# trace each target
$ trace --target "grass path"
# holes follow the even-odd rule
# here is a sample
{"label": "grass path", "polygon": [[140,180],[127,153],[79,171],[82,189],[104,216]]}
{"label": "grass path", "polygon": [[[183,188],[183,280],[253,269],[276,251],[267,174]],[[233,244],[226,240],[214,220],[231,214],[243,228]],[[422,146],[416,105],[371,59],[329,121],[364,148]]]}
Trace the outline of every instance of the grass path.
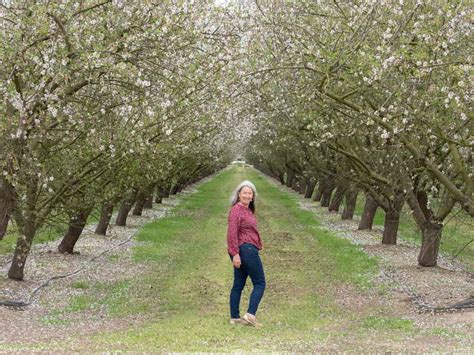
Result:
{"label": "grass path", "polygon": [[[188,197],[178,209],[175,217],[164,219],[146,227],[137,238],[152,243],[137,250],[136,260],[156,262],[156,274],[150,276],[149,284],[154,284],[152,298],[157,300],[155,312],[160,320],[126,333],[113,333],[96,338],[99,343],[110,344],[119,341],[125,349],[134,350],[197,351],[250,350],[255,348],[263,350],[280,349],[295,350],[295,346],[308,350],[309,345],[328,337],[329,333],[324,329],[335,315],[343,316],[343,311],[321,292],[324,288],[333,287],[339,282],[352,281],[362,286],[369,283],[363,274],[375,264],[344,241],[332,238],[317,243],[315,237],[317,230],[312,216],[305,212],[296,214],[295,201],[278,190],[257,173],[245,168],[235,168],[220,175],[210,183],[202,186],[197,194]],[[231,327],[228,323],[228,303],[229,291],[232,280],[232,269],[226,250],[226,225],[229,193],[242,179],[251,179],[256,182],[259,191],[258,212],[259,227],[264,240],[262,259],[266,269],[268,287],[259,311],[259,319],[267,326],[259,331],[248,327]],[[244,312],[250,290],[247,286],[241,308]],[[355,258],[355,262],[348,262],[349,258]]]}
{"label": "grass path", "polygon": [[[461,333],[444,332],[443,328],[422,329],[408,316],[412,311],[406,303],[393,303],[393,294],[371,282],[378,272],[377,261],[369,257],[347,241],[335,237],[318,226],[312,213],[299,209],[295,198],[281,191],[255,170],[238,166],[224,171],[208,182],[199,187],[197,192],[186,196],[170,217],[158,220],[144,227],[136,238],[143,243],[135,247],[134,260],[152,270],[140,279],[130,280],[127,287],[127,298],[121,297],[114,307],[115,316],[126,320],[128,315],[147,314],[146,321],[123,330],[106,330],[93,336],[50,344],[40,348],[83,351],[252,351],[385,351],[453,350],[464,346],[467,337]],[[258,188],[257,218],[264,245],[261,255],[267,278],[267,288],[257,316],[264,327],[260,329],[238,325],[230,326],[228,300],[232,279],[232,267],[226,251],[226,228],[229,194],[244,179],[252,180]],[[241,313],[245,312],[251,287],[249,279],[241,304]]]}

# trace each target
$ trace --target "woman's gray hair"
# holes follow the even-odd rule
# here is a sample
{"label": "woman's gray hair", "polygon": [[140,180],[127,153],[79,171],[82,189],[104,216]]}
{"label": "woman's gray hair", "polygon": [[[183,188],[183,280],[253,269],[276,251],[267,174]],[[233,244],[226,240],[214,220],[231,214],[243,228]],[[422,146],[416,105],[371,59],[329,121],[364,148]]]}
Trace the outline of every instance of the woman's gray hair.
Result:
{"label": "woman's gray hair", "polygon": [[242,188],[244,187],[248,187],[252,189],[253,193],[253,202],[255,206],[255,202],[257,194],[257,193],[255,185],[251,182],[247,180],[245,180],[238,185],[233,194],[230,200],[231,201],[231,205],[234,206],[238,201],[238,195]]}

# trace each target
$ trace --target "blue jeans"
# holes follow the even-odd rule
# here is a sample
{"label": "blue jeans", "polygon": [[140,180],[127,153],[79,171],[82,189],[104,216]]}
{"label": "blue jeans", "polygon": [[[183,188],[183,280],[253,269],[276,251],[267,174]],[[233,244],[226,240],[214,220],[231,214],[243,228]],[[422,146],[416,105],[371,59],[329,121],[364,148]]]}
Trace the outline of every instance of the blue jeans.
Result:
{"label": "blue jeans", "polygon": [[239,247],[239,252],[241,260],[241,265],[239,269],[234,266],[234,281],[230,296],[230,306],[231,318],[240,318],[240,312],[239,310],[242,291],[246,283],[247,278],[249,275],[254,287],[250,296],[248,311],[247,312],[251,314],[256,315],[259,304],[263,296],[266,284],[263,265],[259,256],[259,250],[253,244],[245,243]]}

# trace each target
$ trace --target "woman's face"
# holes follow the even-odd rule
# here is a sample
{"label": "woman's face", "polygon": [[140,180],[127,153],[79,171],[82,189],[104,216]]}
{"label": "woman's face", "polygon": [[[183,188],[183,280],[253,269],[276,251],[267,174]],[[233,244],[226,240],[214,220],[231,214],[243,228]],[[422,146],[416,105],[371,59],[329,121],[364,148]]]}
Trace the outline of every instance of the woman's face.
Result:
{"label": "woman's face", "polygon": [[243,205],[248,206],[249,204],[253,199],[253,191],[250,187],[244,186],[240,191],[238,195],[239,196],[239,200]]}

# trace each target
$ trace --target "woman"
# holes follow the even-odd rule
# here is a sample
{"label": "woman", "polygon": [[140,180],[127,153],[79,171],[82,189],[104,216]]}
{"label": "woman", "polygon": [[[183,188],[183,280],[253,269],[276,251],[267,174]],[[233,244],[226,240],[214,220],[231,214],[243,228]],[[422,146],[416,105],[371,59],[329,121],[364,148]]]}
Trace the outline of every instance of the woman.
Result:
{"label": "woman", "polygon": [[[257,227],[256,219],[254,215],[255,211],[256,188],[250,181],[244,181],[237,186],[231,200],[232,206],[228,218],[227,249],[234,266],[234,280],[232,289],[230,295],[230,300],[231,324],[250,324],[258,328],[259,324],[256,319],[256,314],[260,301],[263,296],[266,284],[263,266],[259,256],[259,252],[262,248],[262,242]],[[241,319],[239,310],[242,291],[249,275],[254,287],[250,296],[249,306],[246,314]]]}

